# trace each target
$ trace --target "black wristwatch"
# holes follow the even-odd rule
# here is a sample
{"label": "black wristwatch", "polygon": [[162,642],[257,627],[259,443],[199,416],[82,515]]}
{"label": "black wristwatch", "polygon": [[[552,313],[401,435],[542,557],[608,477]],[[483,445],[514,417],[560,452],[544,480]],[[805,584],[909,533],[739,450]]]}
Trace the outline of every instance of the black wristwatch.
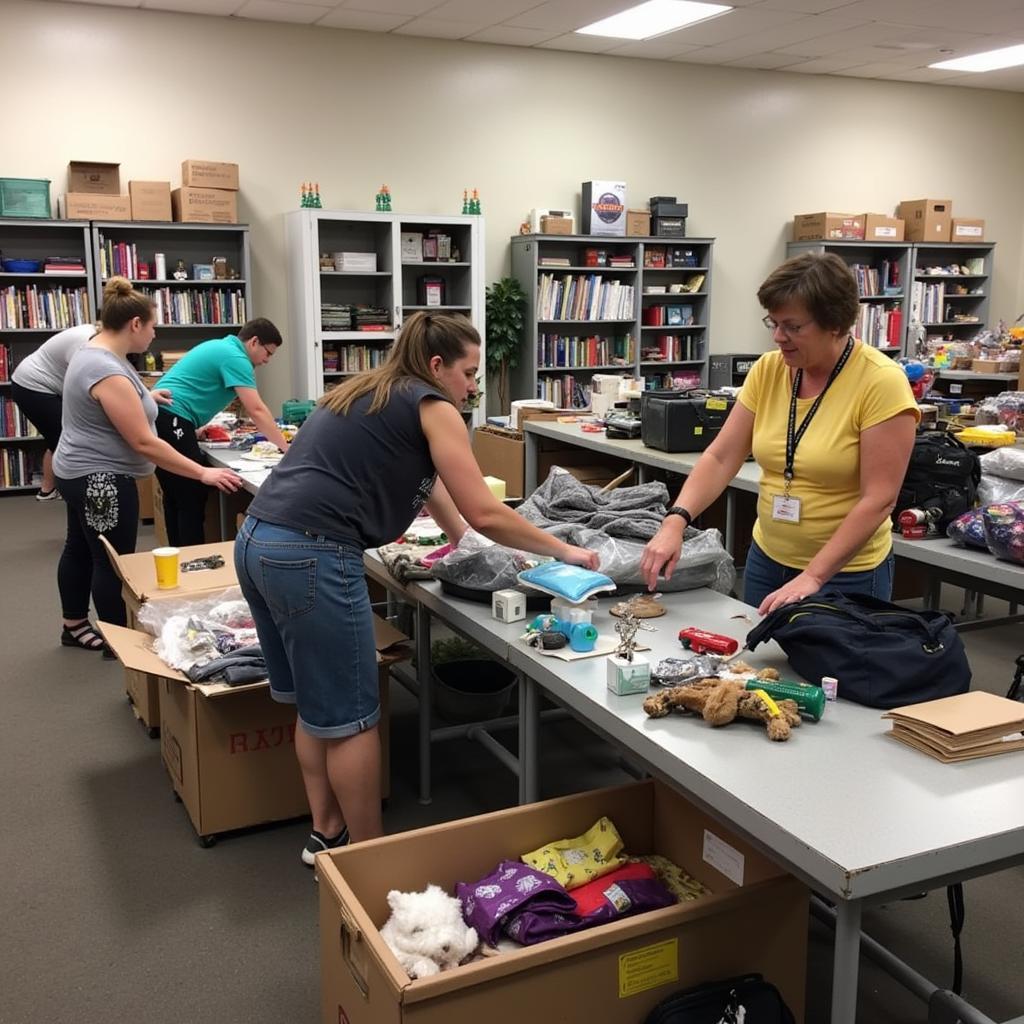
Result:
{"label": "black wristwatch", "polygon": [[679,516],[685,520],[685,525],[688,526],[692,524],[694,516],[685,508],[680,506],[673,506],[667,510],[666,519],[670,516],[676,515]]}

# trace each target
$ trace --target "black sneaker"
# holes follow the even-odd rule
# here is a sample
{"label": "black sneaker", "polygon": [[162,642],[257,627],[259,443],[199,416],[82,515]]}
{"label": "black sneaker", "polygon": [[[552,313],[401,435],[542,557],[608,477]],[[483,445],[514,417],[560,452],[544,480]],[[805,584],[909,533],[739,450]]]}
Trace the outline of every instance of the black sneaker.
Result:
{"label": "black sneaker", "polygon": [[41,487],[37,492],[35,496],[37,501],[49,501],[61,498],[56,486],[48,491],[44,491]]}
{"label": "black sneaker", "polygon": [[335,838],[327,838],[314,829],[310,835],[306,845],[301,854],[302,863],[312,868],[315,863],[315,858],[318,853],[344,846],[349,843],[349,832],[346,826]]}

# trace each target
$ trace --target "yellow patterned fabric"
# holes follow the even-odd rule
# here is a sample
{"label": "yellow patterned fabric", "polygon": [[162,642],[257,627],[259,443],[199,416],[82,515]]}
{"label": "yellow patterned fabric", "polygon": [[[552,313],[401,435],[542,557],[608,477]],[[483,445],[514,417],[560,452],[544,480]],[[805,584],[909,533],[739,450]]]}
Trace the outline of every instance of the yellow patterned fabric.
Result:
{"label": "yellow patterned fabric", "polygon": [[528,865],[552,877],[568,890],[583,885],[612,871],[626,863],[626,858],[619,855],[624,844],[614,824],[607,817],[602,817],[582,836],[560,840],[547,844],[536,850],[522,855],[521,860]]}

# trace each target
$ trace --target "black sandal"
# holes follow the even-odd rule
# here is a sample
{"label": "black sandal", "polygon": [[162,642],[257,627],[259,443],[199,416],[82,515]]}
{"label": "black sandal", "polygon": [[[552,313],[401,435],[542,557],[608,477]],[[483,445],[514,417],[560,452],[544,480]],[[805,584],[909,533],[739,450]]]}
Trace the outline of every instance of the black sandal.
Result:
{"label": "black sandal", "polygon": [[108,649],[106,643],[100,634],[98,634],[90,622],[86,621],[74,627],[64,627],[61,637],[61,645],[69,647],[76,647],[86,650],[105,653]]}

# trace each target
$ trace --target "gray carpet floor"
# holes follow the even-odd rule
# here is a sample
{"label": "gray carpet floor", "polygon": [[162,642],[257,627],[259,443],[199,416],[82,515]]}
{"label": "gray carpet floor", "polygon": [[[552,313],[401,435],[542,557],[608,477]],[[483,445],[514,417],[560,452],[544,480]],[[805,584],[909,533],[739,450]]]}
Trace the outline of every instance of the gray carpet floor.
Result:
{"label": "gray carpet floor", "polygon": [[[125,701],[121,666],[85,652],[60,647],[55,568],[63,534],[64,506],[21,497],[0,499],[0,587],[2,734],[0,749],[3,827],[0,837],[0,1023],[66,1021],[87,1024],[136,1021],[158,1024],[211,1020],[232,1024],[313,1024],[320,1019],[316,888],[297,858],[309,829],[303,820],[227,836],[211,849],[200,849],[182,806],[174,801],[155,741],[148,738]],[[435,754],[435,801],[427,808],[416,803],[414,704],[402,690],[393,693],[393,793],[385,814],[388,831],[398,831],[514,804],[516,789],[509,774],[471,742],[448,743]],[[966,996],[997,1021],[1023,1013],[1024,868],[967,883]],[[866,915],[865,928],[929,977],[946,984],[952,972],[952,957],[944,890],[919,900],[876,907]],[[574,722],[560,722],[544,727],[543,796],[624,780],[614,752]],[[860,974],[860,1024],[926,1024],[927,1008],[866,962]],[[986,690],[1005,692],[1015,656],[1024,650],[1024,629],[1009,625],[966,635],[976,679]],[[808,987],[808,1022],[827,1022],[831,966],[828,932],[812,923]],[[959,592],[945,592],[950,607],[959,607]],[[1011,756],[1006,771],[1023,770]],[[144,528],[139,548],[152,542]]]}

